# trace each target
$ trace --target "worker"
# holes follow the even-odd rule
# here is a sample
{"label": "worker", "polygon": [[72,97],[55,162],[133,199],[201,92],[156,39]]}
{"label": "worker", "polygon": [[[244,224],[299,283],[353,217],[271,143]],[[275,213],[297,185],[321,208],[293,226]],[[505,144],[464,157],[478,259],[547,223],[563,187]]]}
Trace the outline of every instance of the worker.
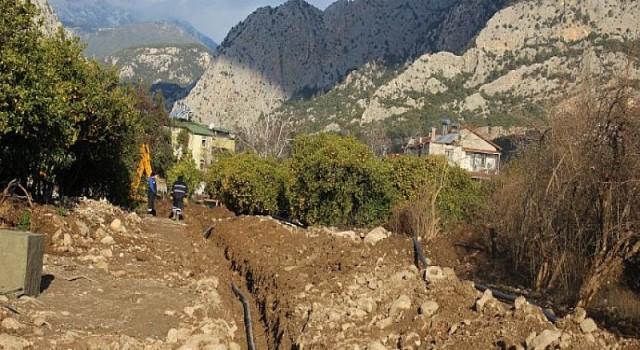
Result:
{"label": "worker", "polygon": [[183,208],[183,200],[185,196],[186,196],[188,192],[188,188],[186,182],[184,182],[183,176],[179,175],[177,179],[173,184],[171,192],[173,199],[171,217],[172,219],[176,215],[175,219],[179,219],[184,217],[183,212],[182,214]]}
{"label": "worker", "polygon": [[148,187],[147,195],[148,197],[148,206],[147,213],[154,216],[156,215],[156,212],[154,206],[155,200],[157,193],[156,174],[155,172],[151,172],[150,176],[147,181]]}

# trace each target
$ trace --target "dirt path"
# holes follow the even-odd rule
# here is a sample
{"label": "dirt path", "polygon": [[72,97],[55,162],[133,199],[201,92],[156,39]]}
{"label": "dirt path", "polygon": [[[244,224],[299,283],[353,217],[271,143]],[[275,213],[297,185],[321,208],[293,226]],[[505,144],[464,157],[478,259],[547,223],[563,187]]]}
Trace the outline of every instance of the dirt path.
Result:
{"label": "dirt path", "polygon": [[[639,340],[621,338],[601,329],[581,312],[572,313],[554,325],[545,318],[541,310],[522,301],[515,306],[478,292],[472,283],[458,278],[452,269],[435,267],[430,270],[434,275],[426,282],[424,272],[415,267],[412,240],[377,229],[378,240],[372,242],[373,233],[344,231],[324,228],[301,229],[288,226],[268,217],[235,217],[224,209],[187,206],[186,226],[167,220],[168,203],[159,203],[159,217],[138,217],[101,202],[85,202],[67,215],[60,215],[55,208],[41,208],[35,213],[34,230],[46,234],[45,287],[40,298],[0,297],[0,349],[181,349],[247,349],[242,306],[231,290],[229,281],[234,280],[250,300],[256,345],[260,349],[543,349],[549,345],[549,349],[640,349]],[[456,261],[455,253],[443,247],[424,247],[433,264],[446,266]],[[203,238],[203,230],[213,226],[210,239]]]}

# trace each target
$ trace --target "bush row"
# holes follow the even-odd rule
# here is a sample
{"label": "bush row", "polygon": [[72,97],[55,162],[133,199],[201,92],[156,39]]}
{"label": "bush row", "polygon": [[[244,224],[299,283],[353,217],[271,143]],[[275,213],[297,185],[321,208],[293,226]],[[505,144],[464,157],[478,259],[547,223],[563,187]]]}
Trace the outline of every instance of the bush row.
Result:
{"label": "bush row", "polygon": [[210,195],[223,201],[229,209],[239,214],[268,214],[284,216],[309,225],[318,224],[336,226],[367,226],[376,225],[387,220],[393,207],[418,198],[442,184],[442,189],[437,199],[437,207],[444,221],[453,221],[463,219],[469,214],[469,207],[479,199],[478,187],[464,170],[450,166],[442,158],[420,158],[408,156],[380,159],[376,158],[370,148],[352,136],[322,134],[313,136],[302,136],[295,139],[290,158],[280,161],[270,158],[261,158],[254,154],[223,155],[210,167],[206,176],[207,190]]}

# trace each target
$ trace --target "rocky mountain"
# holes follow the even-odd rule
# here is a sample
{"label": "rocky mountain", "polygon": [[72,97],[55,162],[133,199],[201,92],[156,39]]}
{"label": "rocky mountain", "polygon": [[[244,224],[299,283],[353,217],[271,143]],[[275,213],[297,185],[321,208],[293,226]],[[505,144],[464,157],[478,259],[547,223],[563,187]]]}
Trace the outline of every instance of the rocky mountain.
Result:
{"label": "rocky mountain", "polygon": [[51,0],[64,25],[86,45],[84,52],[87,56],[114,66],[118,69],[123,82],[142,82],[162,91],[168,102],[184,95],[183,89],[190,87],[200,78],[211,59],[211,53],[218,45],[185,21],[142,22],[138,15],[109,2],[98,0]]}
{"label": "rocky mountain", "polygon": [[48,0],[62,21],[63,25],[68,28],[86,29],[91,28],[111,28],[133,23],[138,21],[137,16],[125,9],[110,5],[109,3],[102,0]]}
{"label": "rocky mountain", "polygon": [[308,97],[328,90],[349,72],[372,60],[380,60],[387,64],[399,64],[428,52],[449,51],[460,53],[497,10],[501,9],[509,1],[467,0],[373,0],[339,1],[322,11],[301,0],[290,0],[281,6],[260,8],[231,30],[217,51],[211,65],[186,99],[186,103],[198,112],[204,122],[232,126],[253,120],[263,113],[268,113],[292,97]]}
{"label": "rocky mountain", "polygon": [[48,34],[51,34],[58,30],[62,25],[58,17],[52,8],[46,0],[28,0],[37,7],[40,12],[40,15],[43,22],[42,27],[43,31]]}
{"label": "rocky mountain", "polygon": [[[640,22],[634,19],[640,15],[640,6],[636,1],[615,0],[599,1],[575,0],[562,2],[547,0],[532,0],[518,2],[500,11],[490,20],[463,54],[444,52],[424,55],[408,65],[391,71],[386,67],[374,64],[362,67],[352,73],[339,85],[328,93],[306,101],[288,102],[276,112],[284,117],[301,116],[310,123],[313,130],[327,130],[354,129],[373,123],[382,125],[392,137],[404,138],[425,132],[444,118],[460,119],[478,126],[509,126],[526,124],[544,114],[545,109],[572,93],[586,81],[592,85],[605,84],[617,76],[622,75],[634,79],[638,77],[637,53],[635,60],[627,53],[637,51]],[[502,132],[501,128],[492,128],[495,136]]]}

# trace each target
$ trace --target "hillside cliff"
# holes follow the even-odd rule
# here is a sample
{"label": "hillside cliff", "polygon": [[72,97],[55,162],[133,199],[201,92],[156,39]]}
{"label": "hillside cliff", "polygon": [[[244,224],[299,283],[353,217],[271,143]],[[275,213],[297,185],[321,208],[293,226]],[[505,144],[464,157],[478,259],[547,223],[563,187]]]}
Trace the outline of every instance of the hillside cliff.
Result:
{"label": "hillside cliff", "polygon": [[470,48],[461,55],[449,52],[422,55],[411,64],[392,71],[385,67],[377,65],[360,68],[329,93],[307,101],[286,104],[277,112],[286,116],[297,115],[314,122],[316,131],[328,127],[333,130],[376,122],[385,124],[388,129],[395,128],[398,136],[405,137],[425,131],[444,117],[459,118],[477,125],[523,125],[540,116],[549,105],[573,93],[577,87],[588,81],[591,85],[605,84],[621,74],[635,80],[638,75],[637,59],[640,7],[637,1],[613,0],[601,1],[577,0],[560,2],[548,0],[520,1],[500,11],[486,23],[485,28],[478,34]]}
{"label": "hillside cliff", "polygon": [[268,113],[292,97],[308,97],[328,90],[353,70],[372,60],[381,60],[387,65],[403,63],[428,52],[448,51],[460,53],[496,11],[503,7],[507,1],[469,0],[377,0],[339,1],[322,11],[301,0],[291,0],[280,6],[260,8],[232,29],[219,48],[209,68],[187,98],[186,103],[198,112],[204,122],[232,126],[253,120],[263,113]]}

